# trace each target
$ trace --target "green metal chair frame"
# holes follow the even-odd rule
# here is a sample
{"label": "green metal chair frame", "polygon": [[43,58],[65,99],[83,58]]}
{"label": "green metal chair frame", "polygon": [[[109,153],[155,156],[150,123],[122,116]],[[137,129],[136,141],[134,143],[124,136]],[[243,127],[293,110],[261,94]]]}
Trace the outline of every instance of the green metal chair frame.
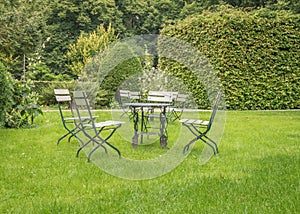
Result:
{"label": "green metal chair frame", "polygon": [[206,144],[211,147],[215,155],[218,153],[218,147],[215,141],[208,137],[207,135],[211,128],[216,114],[217,112],[220,99],[221,99],[222,93],[223,92],[219,91],[216,98],[211,116],[210,117],[209,121],[200,120],[186,119],[182,119],[178,121],[182,123],[182,125],[188,128],[192,134],[196,136],[195,138],[191,140],[188,144],[186,144],[183,150],[184,154],[185,153],[189,150],[190,145],[198,140],[201,140]]}
{"label": "green metal chair frame", "polygon": [[[162,130],[162,124],[164,124],[165,128],[164,127],[165,133],[161,138],[161,145],[165,145],[168,139],[168,134],[167,130],[169,115],[167,112],[163,112],[163,108],[159,110],[161,111],[156,113],[154,108],[149,108],[148,111],[145,116],[145,120],[142,120],[145,122],[144,126],[147,133],[148,131],[147,130],[152,129]],[[164,91],[149,91],[148,94],[147,98],[147,102],[156,103],[167,103],[171,105],[172,105],[178,94],[178,92]],[[155,117],[156,118],[160,120],[160,125],[161,126],[157,127],[150,126],[150,121],[154,121]],[[161,132],[159,132],[149,132],[151,134],[157,134]]]}
{"label": "green metal chair frame", "polygon": [[185,106],[188,95],[183,94],[179,94],[175,97],[174,104],[174,105],[169,108],[169,116],[172,122],[176,121],[177,119],[180,120],[182,115],[185,108]]}
{"label": "green metal chair frame", "polygon": [[[67,133],[60,137],[57,142],[57,146],[65,137],[69,136],[68,141],[69,142],[72,137],[75,137],[82,143],[81,139],[76,135],[80,130],[78,122],[79,118],[74,116],[74,113],[72,105],[72,100],[68,89],[54,89],[54,92],[58,106],[59,111],[61,119],[63,126],[67,132]],[[66,103],[68,107],[68,111],[64,111],[62,107],[64,103]]]}
{"label": "green metal chair frame", "polygon": [[116,95],[116,99],[117,101],[121,107],[124,113],[120,116],[121,118],[125,115],[127,115],[130,121],[131,120],[133,119],[133,115],[131,109],[128,108],[128,106],[125,106],[124,103],[139,102],[141,98],[141,93],[137,91],[124,90],[120,89],[121,90],[117,90]]}
{"label": "green metal chair frame", "polygon": [[[76,157],[78,157],[81,150],[85,147],[92,142],[97,145],[88,153],[88,161],[89,163],[92,155],[98,148],[102,147],[107,154],[107,148],[104,146],[107,145],[113,149],[118,153],[119,157],[121,157],[121,152],[114,146],[110,143],[108,141],[113,135],[115,132],[124,122],[110,120],[102,122],[97,122],[93,120],[94,116],[92,114],[88,98],[84,91],[74,91],[73,96],[74,102],[77,114],[79,118],[80,124],[80,128],[84,134],[88,139],[77,151]],[[105,138],[99,135],[108,130],[109,134]],[[86,115],[90,118],[90,123],[84,119]],[[88,131],[92,131],[91,135]]]}

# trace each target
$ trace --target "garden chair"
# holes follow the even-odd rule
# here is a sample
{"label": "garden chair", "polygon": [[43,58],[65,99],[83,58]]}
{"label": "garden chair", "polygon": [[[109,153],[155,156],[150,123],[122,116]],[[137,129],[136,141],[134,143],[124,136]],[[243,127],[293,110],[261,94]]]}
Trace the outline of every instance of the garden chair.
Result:
{"label": "garden chair", "polygon": [[141,92],[137,91],[131,91],[130,90],[129,95],[130,102],[140,102],[141,98]]}
{"label": "garden chair", "polygon": [[131,92],[128,90],[117,90],[116,95],[115,93],[115,98],[118,103],[122,109],[123,110],[123,114],[119,117],[121,118],[125,115],[128,115],[126,116],[130,117],[130,109],[128,109],[128,107],[123,104],[129,102],[130,102],[129,93]]}
{"label": "garden chair", "polygon": [[[58,107],[61,119],[63,126],[67,131],[67,133],[62,136],[58,139],[57,144],[66,137],[69,136],[68,141],[69,142],[72,137],[76,137],[82,144],[82,140],[75,135],[80,131],[79,124],[79,118],[74,116],[74,111],[72,107],[72,100],[68,89],[54,89],[54,93],[58,104]],[[63,109],[66,104],[67,106],[67,110],[63,110]]]}
{"label": "garden chair", "polygon": [[[159,91],[149,91],[148,93],[147,100],[148,102],[161,103],[169,103],[171,107],[172,104],[173,105],[175,100],[178,95],[178,92]],[[152,108],[148,109],[147,122],[149,119],[153,122],[154,118],[160,118],[160,113],[162,112],[156,113],[155,113],[153,108],[151,109]],[[166,114],[167,119],[171,118],[170,117],[170,114]],[[170,112],[170,110],[167,111]]]}
{"label": "garden chair", "polygon": [[[166,124],[166,127],[168,126],[168,122],[169,116],[167,113],[168,112],[163,112],[161,111],[165,108],[160,109],[159,112],[155,112],[155,110],[154,108],[150,108],[147,110],[148,112],[145,116],[145,120],[142,120],[145,122],[144,126],[146,131],[151,128],[152,129],[161,129],[162,120],[164,120],[164,122],[162,123]],[[160,91],[149,91],[148,93],[147,100],[148,102],[155,103],[166,103],[172,105],[178,94],[178,92]],[[150,126],[150,122],[149,121],[153,122],[155,118],[158,118],[160,121],[160,126],[158,127]],[[166,137],[167,135],[167,128],[164,129],[166,130]]]}
{"label": "garden chair", "polygon": [[211,115],[209,121],[200,120],[188,119],[182,119],[178,121],[182,123],[182,125],[188,128],[192,134],[196,136],[196,137],[189,142],[184,148],[183,152],[185,153],[188,151],[191,144],[198,140],[201,140],[206,144],[211,147],[215,155],[216,154],[218,153],[218,148],[216,142],[211,139],[207,135],[210,130],[214,120],[216,114],[218,109],[218,105],[222,95],[221,91],[219,91],[216,98]]}
{"label": "garden chair", "polygon": [[188,96],[184,94],[178,94],[175,99],[174,104],[173,106],[169,107],[169,116],[173,122],[177,120],[181,119],[181,117],[185,108],[185,104]]}
{"label": "garden chair", "polygon": [[[82,131],[88,140],[79,148],[77,152],[76,157],[78,157],[81,150],[89,144],[91,143],[96,144],[88,154],[88,162],[89,162],[92,154],[101,146],[107,154],[107,148],[104,146],[107,145],[113,149],[118,153],[119,157],[121,157],[120,151],[114,146],[107,141],[112,137],[115,132],[123,123],[119,121],[112,121],[110,120],[101,122],[97,122],[93,120],[94,116],[92,114],[88,98],[84,91],[75,91],[73,94],[74,102],[77,114],[79,118],[80,123],[80,127]],[[101,136],[106,130],[108,134],[105,138]],[[90,118],[90,123],[84,119],[86,116]]]}
{"label": "garden chair", "polygon": [[129,118],[130,121],[133,117],[133,115],[131,109],[129,109],[127,105],[123,105],[126,103],[137,102],[139,102],[141,98],[141,96],[140,92],[135,91],[123,90],[118,90],[116,94],[116,99],[117,101],[121,107],[124,113],[120,116],[122,119],[123,115],[127,115]]}

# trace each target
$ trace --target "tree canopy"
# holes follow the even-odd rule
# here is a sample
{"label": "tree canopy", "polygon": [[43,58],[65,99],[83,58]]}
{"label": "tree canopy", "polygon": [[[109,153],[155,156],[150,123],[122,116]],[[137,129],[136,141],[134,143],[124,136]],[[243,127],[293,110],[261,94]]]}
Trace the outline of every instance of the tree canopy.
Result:
{"label": "tree canopy", "polygon": [[106,28],[110,26],[114,29],[115,34],[122,38],[133,35],[148,34],[158,34],[165,24],[176,22],[194,14],[199,14],[206,9],[214,10],[214,7],[221,4],[229,4],[235,7],[240,7],[246,10],[253,10],[264,7],[274,10],[289,10],[295,13],[300,13],[300,3],[296,0],[180,0],[146,0],[144,1],[136,0],[43,0],[2,0],[0,4],[0,60],[17,79],[24,78],[27,71],[42,70],[46,73],[39,72],[39,75],[30,75],[31,78],[40,78],[41,75],[49,75],[46,79],[57,78],[61,76],[65,79],[72,79],[76,77],[70,68],[70,63],[66,54],[69,50],[70,45],[74,45],[81,35],[90,33],[96,30],[101,24]]}

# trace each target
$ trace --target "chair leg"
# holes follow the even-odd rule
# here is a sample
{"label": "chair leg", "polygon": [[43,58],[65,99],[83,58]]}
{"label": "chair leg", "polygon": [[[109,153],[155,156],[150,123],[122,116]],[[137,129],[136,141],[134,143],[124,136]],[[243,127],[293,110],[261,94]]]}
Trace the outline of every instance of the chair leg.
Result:
{"label": "chair leg", "polygon": [[82,149],[92,141],[90,140],[84,144],[77,150],[76,157],[79,157],[79,154]]}
{"label": "chair leg", "polygon": [[120,157],[121,155],[121,154],[119,150],[114,146],[107,141],[112,137],[112,136],[115,132],[121,125],[119,125],[115,127],[112,131],[104,140],[99,136],[100,132],[97,134],[97,136],[102,142],[107,144],[109,146],[115,150],[116,150]]}
{"label": "chair leg", "polygon": [[70,134],[70,132],[67,133],[58,139],[57,144],[58,146],[61,140],[62,140]]}
{"label": "chair leg", "polygon": [[204,143],[211,147],[214,153],[215,156],[217,153],[215,147],[213,146],[205,140],[202,138],[200,138]]}
{"label": "chair leg", "polygon": [[60,142],[60,141],[64,139],[66,137],[71,134],[71,136],[69,137],[76,136],[72,133],[76,130],[76,128],[69,130],[71,129],[68,129],[65,125],[65,129],[67,130],[67,133],[58,139],[57,144],[58,146]]}
{"label": "chair leg", "polygon": [[202,137],[204,137],[211,142],[214,146],[214,147],[210,144],[211,147],[214,148],[214,154],[216,154],[220,151],[218,151],[218,147],[215,141],[214,141],[210,138],[205,135]]}
{"label": "chair leg", "polygon": [[[196,136],[196,138],[192,139],[184,148],[183,153],[185,154],[189,149],[190,145],[199,139],[203,141],[206,144],[211,147],[215,156],[218,152],[218,148],[217,145],[213,140],[206,136],[206,133],[208,132],[203,132],[203,133],[196,129],[198,128],[192,124],[191,125],[191,126],[188,125],[183,123],[183,125],[187,127],[190,131],[192,134]],[[209,140],[212,144],[211,144],[204,139],[202,138],[205,138]],[[213,143],[214,145],[214,146],[212,145]]]}
{"label": "chair leg", "polygon": [[103,146],[103,143],[107,144],[108,145],[115,150],[116,150],[120,158],[121,156],[121,152],[114,146],[106,141],[102,141],[104,142],[102,143],[100,143],[90,151],[88,155],[88,162],[90,162],[91,156],[99,147],[103,147],[104,148],[106,153],[107,153],[107,149]]}
{"label": "chair leg", "polygon": [[88,155],[88,162],[90,162],[91,155],[100,147],[103,147],[105,151],[105,153],[107,153],[107,149],[104,147],[102,143],[99,144],[90,151]]}
{"label": "chair leg", "polygon": [[103,146],[104,143],[111,147],[112,148],[118,153],[119,157],[121,157],[121,152],[114,146],[108,142],[108,139],[111,138],[114,133],[121,125],[117,125],[119,126],[116,126],[108,136],[104,139],[99,136],[104,127],[100,130],[94,138],[97,138],[102,142],[100,143],[95,140],[94,140],[98,145],[91,150],[88,155],[88,162],[90,162],[91,155],[100,147],[101,147],[105,148],[106,153],[107,153],[107,149]]}
{"label": "chair leg", "polygon": [[107,148],[103,146],[103,143],[98,143],[93,139],[90,139],[89,141],[84,144],[77,150],[76,157],[78,157],[81,150],[91,142],[93,142],[97,143],[97,145],[92,151],[98,149],[100,147],[102,147],[105,151],[106,154],[107,152]]}
{"label": "chair leg", "polygon": [[174,122],[178,119],[179,120],[182,114],[182,113],[174,111],[173,113],[173,117],[172,122]]}
{"label": "chair leg", "polygon": [[117,152],[119,156],[120,158],[121,156],[121,152],[118,150],[120,149],[118,149],[114,146],[108,142],[106,141],[107,146],[108,145],[116,151],[117,151]]}
{"label": "chair leg", "polygon": [[70,140],[73,136],[74,137],[78,140],[80,141],[81,145],[85,144],[83,142],[77,135],[81,130],[82,132],[82,130],[78,128],[78,129],[75,133],[71,133],[73,134],[68,138],[68,142],[70,142]]}
{"label": "chair leg", "polygon": [[194,142],[198,140],[198,137],[197,137],[193,139],[187,144],[186,144],[183,150],[183,153],[186,154],[186,153],[189,149],[190,145],[194,143]]}
{"label": "chair leg", "polygon": [[[195,142],[200,139],[201,140],[210,147],[211,147],[214,153],[215,156],[218,152],[218,148],[215,142],[213,141],[209,138],[205,136],[199,136],[197,137],[192,140],[187,144],[185,146],[183,150],[183,153],[186,154],[186,153],[189,149],[190,145],[194,143]],[[202,138],[205,137],[215,145],[215,147],[208,142],[204,139]]]}
{"label": "chair leg", "polygon": [[73,137],[77,138],[76,134],[80,132],[81,130],[80,129],[75,131],[75,129],[73,130],[76,132],[72,132],[70,138],[69,136],[68,141],[69,143],[72,137]]}

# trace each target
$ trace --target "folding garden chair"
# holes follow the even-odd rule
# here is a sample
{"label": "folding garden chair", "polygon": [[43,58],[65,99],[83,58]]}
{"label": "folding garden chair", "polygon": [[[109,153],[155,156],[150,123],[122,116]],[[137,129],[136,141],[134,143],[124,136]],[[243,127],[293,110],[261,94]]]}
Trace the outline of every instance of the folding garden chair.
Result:
{"label": "folding garden chair", "polygon": [[140,102],[141,98],[141,92],[137,91],[130,91],[129,94],[130,102]]}
{"label": "folding garden chair", "polygon": [[178,119],[181,119],[181,117],[185,108],[185,104],[188,96],[184,94],[178,94],[176,98],[175,97],[174,105],[169,108],[169,113],[170,117],[173,122]]}
{"label": "folding garden chair", "polygon": [[[69,136],[68,141],[69,142],[72,137],[76,137],[82,144],[82,140],[75,135],[80,131],[79,124],[79,118],[74,116],[74,112],[72,106],[72,102],[70,94],[68,89],[54,89],[54,92],[58,106],[59,111],[63,126],[67,131],[67,133],[62,136],[58,139],[57,144],[66,137]],[[64,106],[67,105],[67,111],[63,109],[63,105]]]}
{"label": "folding garden chair", "polygon": [[[84,91],[74,91],[73,95],[76,111],[79,118],[80,123],[80,127],[82,131],[88,140],[78,149],[76,156],[78,158],[80,151],[90,143],[96,144],[88,154],[88,161],[90,161],[91,155],[101,146],[107,154],[107,148],[104,146],[107,145],[113,149],[118,153],[119,157],[122,157],[120,151],[114,146],[108,142],[108,141],[119,127],[124,123],[119,121],[114,121],[108,120],[110,121],[97,122],[93,120],[93,116],[90,107],[89,101],[87,96]],[[108,132],[106,137],[99,136],[104,133],[104,130]],[[84,118],[85,116],[89,117],[91,122],[87,122]]]}
{"label": "folding garden chair", "polygon": [[123,115],[127,115],[131,121],[132,117],[133,119],[133,115],[131,109],[129,109],[127,105],[124,105],[124,103],[128,103],[141,101],[140,100],[141,96],[140,92],[135,91],[123,90],[118,90],[116,94],[116,99],[119,104],[121,107],[124,113],[120,116],[122,119]]}
{"label": "folding garden chair", "polygon": [[[145,131],[149,133],[150,134],[156,134],[161,132],[162,131],[156,132],[149,132],[147,131],[151,129],[154,130],[164,130],[165,133],[161,136],[161,144],[164,145],[166,144],[168,136],[167,129],[169,116],[167,113],[167,108],[172,105],[178,94],[178,92],[162,91],[149,91],[148,94],[147,99],[148,103],[155,103],[166,104],[169,106],[161,106],[158,112],[155,112],[155,107],[154,107],[147,109],[147,113],[143,116],[145,117],[143,126],[145,127]],[[155,118],[159,119],[159,125],[153,125],[154,123]]]}
{"label": "folding garden chair", "polygon": [[129,110],[127,106],[124,106],[124,103],[130,102],[129,93],[131,92],[128,90],[117,90],[116,94],[115,95],[116,100],[122,109],[123,110],[123,114],[120,116],[121,118],[125,115],[129,116],[130,118],[130,108]]}
{"label": "folding garden chair", "polygon": [[[148,103],[149,102],[160,103],[169,103],[171,106],[174,101],[175,101],[177,96],[178,96],[178,92],[159,91],[149,91],[147,98]],[[154,109],[149,109],[149,112],[148,117],[151,119],[155,118],[159,118],[160,116],[159,114],[155,114]]]}
{"label": "folding garden chair", "polygon": [[219,91],[217,95],[216,101],[215,101],[212,113],[210,117],[209,121],[200,120],[186,119],[182,119],[178,121],[181,122],[183,126],[185,126],[190,130],[192,134],[196,136],[196,137],[189,142],[184,148],[183,152],[186,153],[188,150],[191,144],[200,139],[201,140],[206,144],[211,147],[215,155],[216,154],[218,153],[218,148],[216,142],[211,139],[207,135],[210,130],[214,120],[214,118],[216,114],[218,109],[218,105],[222,95],[221,91]]}

